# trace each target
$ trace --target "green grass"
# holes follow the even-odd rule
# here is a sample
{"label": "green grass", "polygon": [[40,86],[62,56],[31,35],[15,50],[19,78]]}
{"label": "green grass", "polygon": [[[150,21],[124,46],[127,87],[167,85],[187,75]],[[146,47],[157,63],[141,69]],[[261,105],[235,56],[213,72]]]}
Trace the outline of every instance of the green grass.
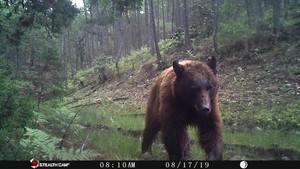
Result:
{"label": "green grass", "polygon": [[262,128],[267,129],[282,131],[283,130],[299,130],[300,128],[300,100],[297,100],[293,101],[288,104],[279,104],[272,107],[269,107],[260,105],[255,108],[250,108],[246,109],[239,115],[231,111],[226,111],[222,113],[223,121],[226,123],[233,120],[238,122],[242,125],[247,126],[253,126]]}
{"label": "green grass", "polygon": [[146,63],[144,62],[154,61],[152,60],[156,58],[152,56],[146,46],[145,46],[140,49],[142,50],[133,51],[127,56],[121,58],[119,62],[120,72],[129,72],[127,71],[132,70],[133,67],[138,70],[139,70],[139,66],[140,66]]}
{"label": "green grass", "polygon": [[135,138],[126,136],[119,132],[115,130],[107,130],[109,131],[102,130],[98,130],[93,133],[89,140],[89,145],[90,143],[94,150],[96,150],[95,149],[102,154],[103,154],[104,158],[112,160],[112,159],[117,160],[131,160],[138,159],[141,154],[140,153],[140,143],[139,138]]}
{"label": "green grass", "polygon": [[[103,127],[93,128],[90,136],[88,142],[89,147],[102,155],[104,159],[121,160],[133,160],[131,159],[142,160],[145,158],[140,152],[141,138],[141,134],[144,127],[144,116],[139,114],[135,116],[135,113],[140,113],[141,109],[134,109],[130,106],[122,106],[112,103],[108,103],[97,108],[92,108],[86,109],[87,114],[81,114],[85,122],[96,126],[100,124]],[[299,135],[292,131],[286,132],[278,130],[264,129],[258,130],[254,129],[250,131],[242,128],[239,130],[234,130],[224,125],[224,144],[233,146],[233,149],[224,149],[224,159],[230,159],[234,156],[238,156],[238,158],[246,157],[252,159],[256,159],[267,158],[258,153],[258,154],[249,153],[244,150],[234,146],[236,145],[247,146],[254,149],[250,151],[255,151],[255,148],[261,148],[265,149],[272,148],[277,148],[290,149],[300,151]],[[195,160],[199,159],[204,160],[205,158],[205,154],[198,143],[196,128],[190,127],[188,129],[190,142],[194,143],[189,146],[191,146],[190,159]],[[167,154],[161,141],[158,138],[154,143],[152,147],[153,152],[151,160],[163,160],[167,159]],[[81,132],[78,137],[83,140],[86,138],[89,132]],[[133,136],[130,131],[137,131]]]}
{"label": "green grass", "polygon": [[283,132],[271,130],[255,130],[250,132],[240,131],[235,132],[231,130],[227,129],[225,129],[224,138],[224,142],[228,144],[235,144],[246,145],[254,147],[272,148],[276,147],[277,148],[287,148],[291,149],[300,150],[300,144],[299,142],[300,136],[298,135],[294,132]]}
{"label": "green grass", "polygon": [[107,102],[95,108],[96,107],[91,107],[85,108],[83,113],[81,113],[84,119],[84,123],[89,123],[87,124],[95,125],[99,124],[107,126],[110,128],[121,128],[125,130],[142,130],[144,126],[144,117],[142,113],[144,112],[140,107],[130,106],[121,106],[117,104],[115,104],[111,102]]}
{"label": "green grass", "polygon": [[115,116],[114,118],[113,116],[114,124],[117,128],[121,128],[127,130],[143,130],[144,126],[144,116],[133,116],[135,117],[129,116]]}

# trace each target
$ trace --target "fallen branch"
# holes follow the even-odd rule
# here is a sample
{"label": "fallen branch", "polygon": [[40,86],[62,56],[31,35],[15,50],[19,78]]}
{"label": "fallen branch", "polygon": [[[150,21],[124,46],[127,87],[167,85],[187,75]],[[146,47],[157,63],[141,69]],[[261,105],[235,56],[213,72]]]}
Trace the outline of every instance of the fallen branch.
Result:
{"label": "fallen branch", "polygon": [[72,104],[79,101],[81,99],[73,99],[73,100],[67,103],[66,103],[63,105],[61,106],[65,106],[71,104]]}
{"label": "fallen branch", "polygon": [[99,104],[103,104],[101,103],[103,102],[99,101],[97,102],[86,104],[77,105],[70,108],[72,108],[82,107],[89,106]]}
{"label": "fallen branch", "polygon": [[90,131],[89,132],[82,146],[81,147],[80,152],[82,152],[84,148],[85,144],[86,144],[92,130]]}
{"label": "fallen branch", "polygon": [[135,117],[140,116],[145,116],[145,113],[132,113],[128,114],[122,114],[119,116],[131,116]]}
{"label": "fallen branch", "polygon": [[80,90],[85,88],[95,83],[96,85],[97,83],[96,84],[94,80],[93,82],[91,82],[86,85],[85,85],[82,87],[67,94],[65,95],[68,96],[72,94],[78,92],[76,91],[80,91]]}
{"label": "fallen branch", "polygon": [[117,101],[130,99],[127,97],[119,97],[121,98],[115,98],[111,100],[113,101]]}

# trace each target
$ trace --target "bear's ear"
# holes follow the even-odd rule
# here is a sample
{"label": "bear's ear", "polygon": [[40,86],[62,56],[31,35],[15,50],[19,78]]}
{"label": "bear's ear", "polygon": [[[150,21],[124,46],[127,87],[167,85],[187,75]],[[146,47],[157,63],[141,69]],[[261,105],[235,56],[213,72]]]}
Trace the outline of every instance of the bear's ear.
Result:
{"label": "bear's ear", "polygon": [[207,62],[208,65],[212,70],[215,76],[217,73],[216,66],[217,68],[216,58],[217,57],[213,56],[208,60],[208,64]]}
{"label": "bear's ear", "polygon": [[173,68],[175,73],[177,77],[179,77],[183,74],[184,70],[184,66],[179,64],[177,60],[174,60],[173,63]]}

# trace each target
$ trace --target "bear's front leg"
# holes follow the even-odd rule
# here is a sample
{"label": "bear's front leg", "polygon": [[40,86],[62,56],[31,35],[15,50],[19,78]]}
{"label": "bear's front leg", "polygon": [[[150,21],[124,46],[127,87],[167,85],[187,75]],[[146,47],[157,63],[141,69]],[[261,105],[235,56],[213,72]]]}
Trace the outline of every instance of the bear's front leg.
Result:
{"label": "bear's front leg", "polygon": [[205,120],[203,120],[201,125],[199,125],[198,129],[199,137],[199,141],[201,145],[201,146],[205,151],[207,160],[222,160],[223,158],[222,153],[223,149],[222,132],[222,127],[219,125],[221,124],[220,122],[209,119]]}
{"label": "bear's front leg", "polygon": [[162,129],[162,139],[169,156],[169,160],[184,160],[189,154],[189,145],[187,132],[187,128],[185,125],[181,124],[174,124],[170,122],[169,122],[165,124]]}

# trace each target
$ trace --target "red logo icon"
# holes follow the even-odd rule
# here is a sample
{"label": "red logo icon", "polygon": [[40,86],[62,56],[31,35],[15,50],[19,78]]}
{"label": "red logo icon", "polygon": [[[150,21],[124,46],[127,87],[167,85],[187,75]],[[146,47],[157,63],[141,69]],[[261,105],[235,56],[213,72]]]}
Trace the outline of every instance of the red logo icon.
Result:
{"label": "red logo icon", "polygon": [[35,159],[31,159],[30,161],[31,163],[31,167],[35,169],[36,168],[39,166],[39,161]]}

